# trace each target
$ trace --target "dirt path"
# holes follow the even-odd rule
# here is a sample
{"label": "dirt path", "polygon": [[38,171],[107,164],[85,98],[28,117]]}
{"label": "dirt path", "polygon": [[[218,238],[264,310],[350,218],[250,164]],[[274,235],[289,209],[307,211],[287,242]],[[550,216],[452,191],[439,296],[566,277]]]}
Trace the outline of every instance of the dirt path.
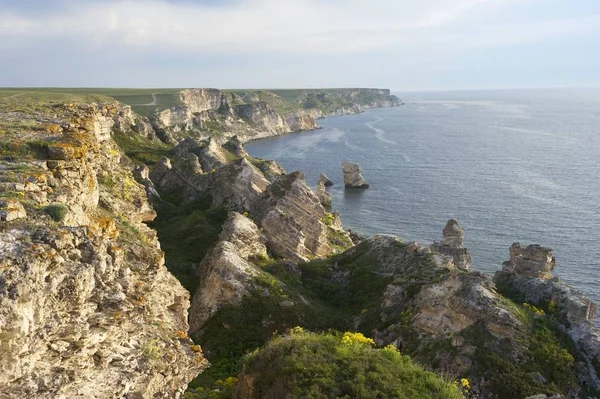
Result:
{"label": "dirt path", "polygon": [[140,106],[157,106],[157,99],[156,94],[158,94],[158,92],[156,93],[152,93],[153,102],[145,104],[140,104]]}

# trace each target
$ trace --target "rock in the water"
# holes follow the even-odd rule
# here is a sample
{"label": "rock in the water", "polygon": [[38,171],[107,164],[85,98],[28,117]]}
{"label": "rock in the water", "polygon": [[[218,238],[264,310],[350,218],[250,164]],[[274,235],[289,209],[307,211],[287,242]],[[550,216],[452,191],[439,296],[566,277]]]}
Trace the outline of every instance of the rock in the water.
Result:
{"label": "rock in the water", "polygon": [[319,179],[319,183],[323,183],[326,187],[333,186],[334,183],[323,173],[321,173]]}
{"label": "rock in the water", "polygon": [[331,205],[331,194],[327,191],[324,183],[320,181],[317,186],[316,189],[315,193],[319,199],[320,202],[322,206],[326,207],[330,207]]}
{"label": "rock in the water", "polygon": [[360,188],[364,189],[369,188],[369,185],[364,178],[360,167],[358,164],[349,162],[343,162],[342,165],[344,179],[344,183],[346,188]]}
{"label": "rock in the water", "polygon": [[[463,247],[464,237],[464,231],[456,219],[450,219],[447,223],[443,230],[443,240],[441,244],[437,242],[431,245],[430,249],[435,254],[444,257],[450,257],[449,261],[450,267],[453,263],[457,268],[464,270],[470,269],[471,257],[467,249]],[[441,263],[445,263],[447,260],[441,259]]]}

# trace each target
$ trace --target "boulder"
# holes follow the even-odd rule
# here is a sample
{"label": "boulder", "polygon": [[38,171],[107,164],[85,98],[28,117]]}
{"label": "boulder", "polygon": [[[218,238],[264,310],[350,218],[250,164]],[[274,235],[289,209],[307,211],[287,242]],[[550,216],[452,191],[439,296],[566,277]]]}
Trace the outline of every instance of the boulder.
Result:
{"label": "boulder", "polygon": [[369,184],[366,181],[362,175],[361,167],[356,163],[344,162],[343,161],[342,166],[344,179],[344,183],[346,188],[359,188],[364,189],[369,188]]}
{"label": "boulder", "polygon": [[0,200],[0,221],[10,222],[14,220],[27,218],[27,214],[24,207],[19,201],[13,200]]}

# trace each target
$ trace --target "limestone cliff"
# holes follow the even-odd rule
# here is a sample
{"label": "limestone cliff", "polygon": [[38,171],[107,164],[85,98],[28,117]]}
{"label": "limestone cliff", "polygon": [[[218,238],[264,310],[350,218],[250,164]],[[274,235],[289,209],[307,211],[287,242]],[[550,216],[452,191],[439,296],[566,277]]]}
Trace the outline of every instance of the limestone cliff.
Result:
{"label": "limestone cliff", "polygon": [[7,129],[8,141],[1,146],[0,196],[6,216],[0,223],[0,396],[8,398],[104,398],[115,397],[138,398],[172,398],[180,395],[193,377],[207,366],[199,346],[187,338],[189,295],[164,266],[164,258],[155,233],[142,223],[157,216],[148,202],[144,188],[133,180],[131,163],[125,158],[111,137],[114,127],[147,137],[152,135],[150,128],[127,108],[117,104],[96,105],[58,104],[38,105],[35,113],[0,113],[0,124]]}
{"label": "limestone cliff", "polygon": [[369,108],[390,107],[402,105],[398,98],[390,94],[389,90],[377,89],[299,90],[295,90],[293,98],[284,98],[275,91],[251,91],[225,92],[214,89],[201,89],[185,89],[176,94],[177,105],[167,109],[158,109],[151,119],[159,137],[165,142],[173,144],[189,136],[202,140],[211,137],[218,137],[221,142],[235,135],[242,142],[294,132],[319,128],[314,120],[330,115],[339,115],[357,113]]}

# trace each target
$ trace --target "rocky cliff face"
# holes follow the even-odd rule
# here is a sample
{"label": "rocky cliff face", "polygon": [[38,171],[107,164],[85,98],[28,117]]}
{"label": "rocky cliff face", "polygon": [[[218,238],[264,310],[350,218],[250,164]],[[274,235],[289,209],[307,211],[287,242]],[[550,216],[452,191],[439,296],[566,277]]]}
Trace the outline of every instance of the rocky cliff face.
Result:
{"label": "rocky cliff face", "polygon": [[593,322],[597,313],[597,305],[577,291],[569,287],[557,277],[552,277],[551,273],[557,265],[551,249],[536,245],[532,245],[522,248],[519,243],[515,243],[509,248],[510,260],[504,263],[503,269],[495,274],[494,280],[500,291],[513,298],[533,304],[544,309],[563,324],[567,331],[584,355],[584,361],[580,368],[588,377],[586,383],[600,390],[600,332],[593,328]]}
{"label": "rocky cliff face", "polygon": [[[167,270],[155,233],[142,223],[153,219],[156,214],[148,203],[144,187],[134,181],[131,166],[110,137],[114,126],[133,132],[143,132],[145,125],[130,114],[130,109],[111,104],[103,106],[69,104],[48,106],[31,115],[18,117],[29,120],[29,130],[20,133],[20,142],[13,147],[3,146],[0,173],[0,196],[7,215],[0,224],[0,396],[10,398],[62,398],[85,397],[176,398],[196,374],[205,368],[207,363],[200,349],[187,338],[189,295]],[[0,123],[11,124],[10,116],[1,115]]]}
{"label": "rocky cliff face", "polygon": [[173,144],[191,135],[198,139],[204,139],[217,136],[223,141],[235,135],[242,142],[294,132],[318,128],[315,119],[330,115],[338,115],[358,113],[370,108],[398,106],[402,104],[395,96],[390,95],[389,90],[371,89],[343,89],[331,91],[308,90],[298,92],[303,93],[297,100],[286,100],[274,93],[265,91],[250,91],[245,93],[243,97],[233,93],[227,93],[214,89],[184,89],[176,95],[180,105],[156,112],[152,120],[159,137],[165,142]]}

